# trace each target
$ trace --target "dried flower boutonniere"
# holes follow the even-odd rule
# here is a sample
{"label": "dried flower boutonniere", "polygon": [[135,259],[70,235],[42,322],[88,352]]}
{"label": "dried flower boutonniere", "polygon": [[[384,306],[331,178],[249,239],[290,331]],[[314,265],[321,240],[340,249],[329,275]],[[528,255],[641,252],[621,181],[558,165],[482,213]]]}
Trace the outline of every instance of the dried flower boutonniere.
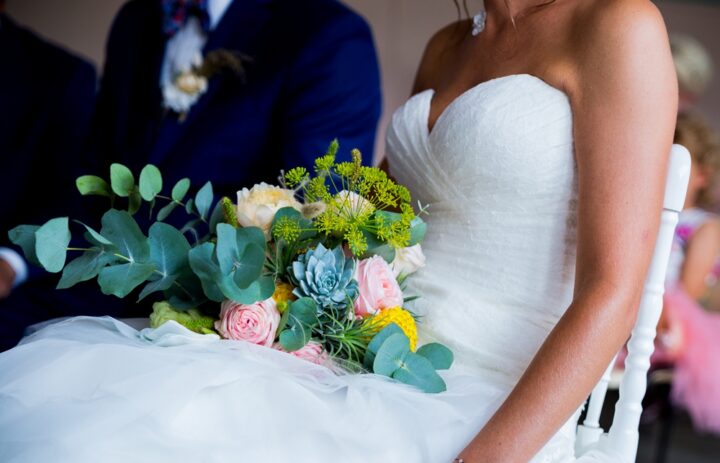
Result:
{"label": "dried flower boutonniere", "polygon": [[165,107],[179,114],[179,121],[184,121],[190,109],[208,89],[208,82],[211,77],[224,72],[229,72],[244,82],[245,76],[245,63],[250,62],[250,58],[237,52],[224,49],[217,49],[208,53],[204,59],[200,54],[196,55],[190,68],[176,73],[170,82],[163,85],[162,89]]}

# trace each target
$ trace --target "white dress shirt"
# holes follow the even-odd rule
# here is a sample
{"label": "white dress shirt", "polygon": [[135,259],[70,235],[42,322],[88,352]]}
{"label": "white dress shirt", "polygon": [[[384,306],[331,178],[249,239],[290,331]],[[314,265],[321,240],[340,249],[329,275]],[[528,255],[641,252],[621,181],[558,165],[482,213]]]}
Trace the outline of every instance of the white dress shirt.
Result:
{"label": "white dress shirt", "polygon": [[[203,93],[191,94],[180,92],[173,84],[176,75],[184,71],[188,71],[194,66],[201,64],[202,60],[202,50],[207,40],[207,35],[203,32],[198,18],[190,17],[184,26],[167,42],[160,78],[160,85],[163,92],[164,106],[179,113],[187,112]],[[210,30],[214,29],[220,21],[233,0],[208,0],[208,11],[210,22]]]}

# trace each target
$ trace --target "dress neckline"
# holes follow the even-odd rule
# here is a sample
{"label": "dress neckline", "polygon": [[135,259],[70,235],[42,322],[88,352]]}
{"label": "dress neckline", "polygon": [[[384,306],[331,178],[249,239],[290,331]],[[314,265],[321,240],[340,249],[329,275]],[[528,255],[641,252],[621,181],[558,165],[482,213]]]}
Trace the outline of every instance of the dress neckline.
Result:
{"label": "dress neckline", "polygon": [[429,94],[426,114],[424,120],[424,125],[427,139],[433,136],[436,127],[444,118],[450,109],[470,95],[479,90],[493,83],[498,83],[502,81],[520,78],[530,79],[539,83],[550,89],[560,93],[567,98],[567,94],[562,90],[548,83],[541,78],[529,73],[517,73],[497,77],[481,82],[469,88],[458,95],[442,110],[432,126],[430,126],[430,116],[432,109],[432,103],[434,99],[435,89],[430,88],[418,94]]}

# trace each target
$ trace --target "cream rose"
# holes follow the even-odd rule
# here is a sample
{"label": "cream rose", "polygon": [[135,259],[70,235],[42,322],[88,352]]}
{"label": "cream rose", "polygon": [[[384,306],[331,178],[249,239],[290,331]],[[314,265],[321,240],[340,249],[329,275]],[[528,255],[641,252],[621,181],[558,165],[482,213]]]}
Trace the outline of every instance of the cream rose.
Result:
{"label": "cream rose", "polygon": [[415,272],[419,269],[425,266],[426,260],[420,244],[416,244],[416,245],[404,248],[396,249],[396,253],[395,258],[391,264],[395,277],[399,277],[402,275],[406,276]]}
{"label": "cream rose", "polygon": [[285,189],[263,183],[254,186],[249,190],[246,188],[237,192],[237,212],[238,222],[244,227],[256,226],[262,229],[268,238],[273,220],[278,210],[287,207],[292,207],[299,211],[302,211],[302,206],[295,198],[295,194],[293,190]]}

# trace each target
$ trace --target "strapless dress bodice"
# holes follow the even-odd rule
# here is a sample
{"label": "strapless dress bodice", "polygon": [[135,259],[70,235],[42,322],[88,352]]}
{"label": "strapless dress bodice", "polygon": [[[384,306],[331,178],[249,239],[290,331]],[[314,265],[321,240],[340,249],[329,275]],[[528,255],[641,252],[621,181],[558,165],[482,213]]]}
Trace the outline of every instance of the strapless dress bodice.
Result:
{"label": "strapless dress bodice", "polygon": [[532,75],[521,74],[503,77],[479,84],[457,97],[441,114],[432,130],[428,131],[428,117],[434,93],[431,89],[415,95],[395,113],[388,131],[387,148],[392,175],[411,190],[415,199],[428,206],[428,233],[423,245],[428,265],[410,280],[411,290],[422,296],[416,303],[416,310],[423,316],[422,335],[427,340],[437,340],[453,348],[458,366],[471,368],[508,385],[515,383],[545,338],[571,302],[574,280],[577,188],[573,145],[571,108],[566,94]]}

